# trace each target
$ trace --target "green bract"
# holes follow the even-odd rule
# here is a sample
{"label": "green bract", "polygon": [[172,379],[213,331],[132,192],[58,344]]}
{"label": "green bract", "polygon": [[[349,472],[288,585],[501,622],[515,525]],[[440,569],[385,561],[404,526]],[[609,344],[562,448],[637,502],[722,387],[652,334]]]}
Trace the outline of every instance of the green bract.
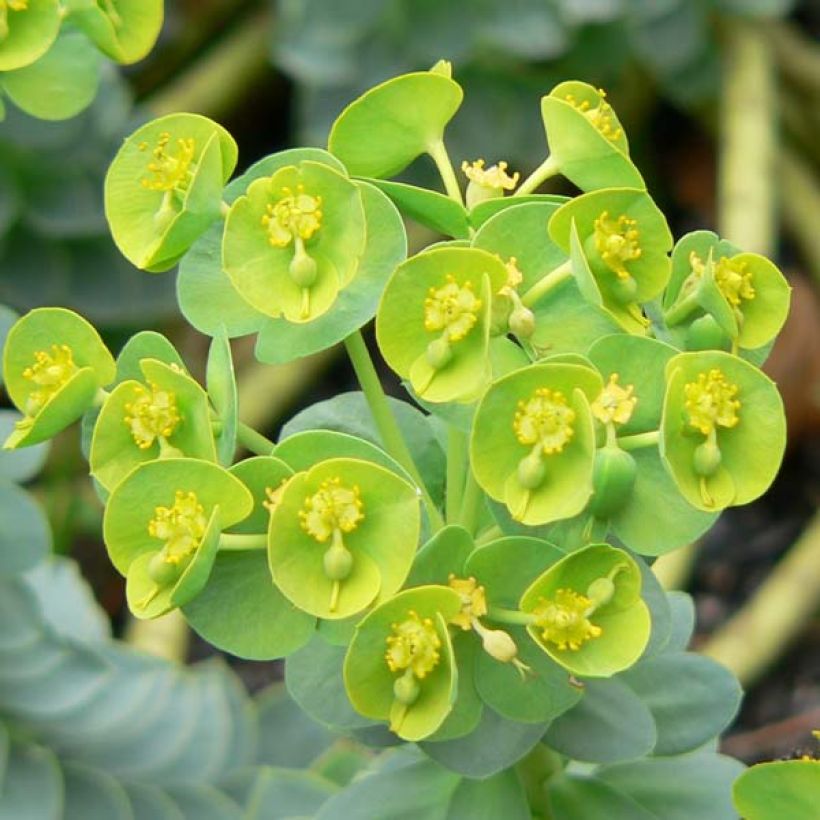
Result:
{"label": "green bract", "polygon": [[615,113],[605,98],[604,92],[582,82],[568,81],[559,84],[541,100],[541,110],[551,154],[550,158],[563,174],[583,190],[617,187],[645,187],[642,177],[630,158],[627,137]]}
{"label": "green bract", "polygon": [[[665,318],[669,326],[690,325],[682,341],[687,348],[692,349],[734,345],[745,349],[759,348],[773,340],[782,328],[788,314],[791,288],[779,270],[767,259],[757,254],[744,253],[709,231],[698,231],[682,237],[675,246],[672,258],[672,269],[669,285],[664,296]],[[716,324],[716,345],[703,331]]]}
{"label": "green bract", "polygon": [[138,129],[126,139],[110,166],[105,182],[105,212],[115,241],[122,253],[137,267],[151,271],[163,271],[171,268],[205,230],[220,217],[223,187],[237,163],[237,147],[229,133],[213,121],[195,114],[172,114],[155,120]]}
{"label": "green bract", "polygon": [[207,395],[195,381],[177,366],[169,365],[155,359],[142,359],[139,364],[144,378],[140,382],[129,379],[118,384],[105,401],[95,424],[89,460],[92,474],[109,491],[128,473],[139,464],[159,458],[186,456],[209,461],[217,461]]}
{"label": "green bract", "polygon": [[298,608],[322,618],[339,619],[358,613],[375,600],[384,600],[399,589],[407,576],[417,546],[420,524],[418,497],[412,485],[388,470],[365,461],[337,458],[320,462],[306,472],[299,473],[285,484],[271,514],[268,536],[269,565],[275,583]]}
{"label": "green bract", "polygon": [[786,442],[785,419],[782,400],[774,383],[755,367],[736,357],[724,352],[679,353],[666,364],[667,386],[661,426],[661,453],[665,463],[687,501],[699,509],[712,512],[733,505],[745,504],[761,495],[771,483],[779,468]]}
{"label": "green bract", "polygon": [[5,0],[0,6],[0,71],[14,70],[31,64],[45,53],[56,39],[61,23],[60,5],[58,0]]}
{"label": "green bract", "polygon": [[106,507],[103,524],[103,534],[109,557],[119,572],[127,577],[127,593],[129,608],[138,618],[153,618],[190,601],[205,587],[219,547],[220,533],[247,517],[253,508],[253,497],[241,481],[222,468],[196,459],[170,458],[141,464],[114,488]]}
{"label": "green bract", "polygon": [[442,138],[445,127],[459,107],[463,97],[462,88],[450,78],[449,64],[441,63],[431,71],[413,73],[394,78],[372,89],[348,106],[338,117],[331,130],[328,143],[329,150],[342,161],[351,174],[369,177],[389,177],[398,173],[423,152],[434,154],[443,150]]}
{"label": "green bract", "polygon": [[574,224],[593,278],[601,296],[603,305],[627,331],[643,333],[649,322],[642,316],[638,305],[652,300],[662,292],[670,277],[670,263],[667,254],[674,243],[665,218],[644,189],[613,188],[596,191],[579,196],[562,206],[551,219],[549,225],[550,236],[568,253],[571,249]]}
{"label": "green bract", "polygon": [[599,374],[591,368],[573,364],[546,363],[532,365],[514,372],[494,382],[478,405],[470,445],[470,458],[476,480],[491,497],[506,504],[515,519],[525,524],[535,525],[575,515],[583,509],[592,493],[592,479],[595,445],[593,422],[589,404],[601,392],[602,384]]}
{"label": "green bract", "polygon": [[489,339],[492,302],[507,280],[507,269],[498,257],[475,248],[442,247],[417,255],[398,267],[388,283],[377,312],[376,331],[380,349],[388,363],[397,373],[408,380],[417,396],[432,402],[474,401],[490,379]]}
{"label": "green bract", "polygon": [[648,608],[641,598],[641,572],[635,561],[625,552],[605,544],[595,544],[571,554],[551,566],[524,592],[519,605],[522,611],[531,615],[534,620],[526,627],[529,634],[551,658],[574,674],[587,677],[608,677],[633,665],[641,655],[649,639],[651,622]]}
{"label": "green bract", "polygon": [[13,403],[24,415],[3,445],[7,449],[35,444],[50,438],[76,420],[93,404],[100,388],[113,380],[115,373],[114,360],[96,330],[78,314],[61,308],[41,308],[33,310],[18,320],[9,331],[3,351],[3,369],[7,392]]}
{"label": "green bract", "polygon": [[810,820],[817,815],[817,807],[820,802],[820,761],[813,759],[798,759],[768,762],[753,766],[745,771],[734,783],[733,796],[735,807],[745,820]]}
{"label": "green bract", "polygon": [[365,247],[365,215],[359,188],[342,174],[324,164],[305,160],[298,165],[279,168],[271,176],[255,180],[231,207],[226,220],[223,244],[223,266],[237,292],[256,309],[267,316],[284,317],[291,322],[308,322],[328,311],[345,285],[349,284],[357,272],[359,259]]}
{"label": "green bract", "polygon": [[434,733],[451,711],[456,694],[457,675],[447,621],[458,613],[461,607],[460,597],[453,589],[441,586],[423,586],[399,593],[368,614],[358,625],[345,658],[344,669],[345,687],[351,702],[362,715],[377,720],[389,720],[391,730],[404,740],[417,741]]}
{"label": "green bract", "polygon": [[69,12],[68,19],[84,32],[105,55],[122,64],[135,63],[147,55],[156,41],[163,23],[163,0],[67,0],[66,5]]}

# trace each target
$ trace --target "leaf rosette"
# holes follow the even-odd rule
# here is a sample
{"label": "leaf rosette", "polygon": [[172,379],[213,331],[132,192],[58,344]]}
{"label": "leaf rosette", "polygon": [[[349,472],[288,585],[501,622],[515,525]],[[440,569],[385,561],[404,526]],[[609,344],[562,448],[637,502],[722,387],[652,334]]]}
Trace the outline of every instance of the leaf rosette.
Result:
{"label": "leaf rosette", "polygon": [[632,666],[641,656],[649,640],[651,625],[649,609],[641,597],[641,572],[636,562],[624,551],[605,544],[594,544],[572,553],[549,567],[523,594],[518,608],[533,618],[526,628],[532,639],[556,662],[572,673],[584,677],[609,677]]}
{"label": "leaf rosette", "polygon": [[409,573],[418,542],[420,527],[419,497],[411,484],[391,471],[366,461],[349,458],[333,458],[318,463],[307,471],[298,473],[284,485],[271,514],[268,532],[268,560],[274,582],[286,597],[302,610],[323,619],[342,619],[360,612],[372,603],[389,597],[399,589]]}
{"label": "leaf rosette", "polygon": [[429,736],[439,728],[452,710],[456,695],[458,674],[447,622],[461,610],[460,596],[450,587],[430,585],[403,591],[370,612],[356,628],[344,661],[344,681],[348,696],[355,709],[366,717],[381,721],[389,720],[391,730],[404,740],[417,741]]}
{"label": "leaf rosette", "polygon": [[593,368],[581,365],[546,362],[525,367],[495,381],[478,404],[470,444],[470,459],[477,482],[493,498],[504,503],[516,520],[529,525],[538,525],[575,515],[583,509],[592,494],[592,479],[595,450],[595,434],[590,404],[599,394],[603,386],[600,375]]}
{"label": "leaf rosette", "polygon": [[200,115],[182,113],[165,116],[147,123],[127,138],[112,162],[105,180],[105,212],[115,243],[126,258],[139,268],[153,272],[165,271],[174,266],[200,235],[214,222],[220,218],[223,189],[237,163],[237,146],[230,134],[218,124]]}
{"label": "leaf rosette", "polygon": [[33,63],[47,52],[56,39],[60,29],[62,19],[58,0],[5,0],[0,6],[0,71],[8,71],[18,69]]}
{"label": "leaf rosette", "polygon": [[7,449],[32,445],[47,440],[78,419],[93,403],[101,387],[110,383],[116,374],[114,360],[98,333],[85,319],[70,310],[59,308],[38,308],[22,316],[9,331],[3,351],[3,372],[8,394],[14,404],[24,415],[3,445]]}
{"label": "leaf rosette", "polygon": [[416,255],[399,266],[387,284],[376,317],[376,331],[379,348],[392,369],[409,381],[416,395],[430,402],[473,402],[491,379],[492,368],[489,356],[489,343],[493,294],[497,294],[507,281],[508,271],[497,256],[475,248],[441,247]]}
{"label": "leaf rosette", "polygon": [[109,556],[116,569],[127,578],[126,593],[130,610],[137,618],[153,618],[191,601],[205,587],[216,557],[221,533],[249,515],[253,507],[253,496],[241,481],[222,467],[198,459],[171,458],[142,463],[115,487],[106,506],[103,523],[103,536]]}
{"label": "leaf rosette", "polygon": [[713,513],[728,506],[745,504],[760,496],[771,484],[780,466],[786,444],[786,425],[782,399],[774,383],[756,367],[735,356],[721,351],[678,354],[666,364],[667,385],[661,424],[661,456],[687,502],[699,509]]}
{"label": "leaf rosette", "polygon": [[216,453],[207,394],[192,378],[179,367],[154,359],[142,359],[139,364],[143,377],[142,381],[128,379],[118,384],[105,401],[95,424],[90,453],[91,474],[108,490],[112,490],[120,480],[139,464],[159,458],[187,457],[216,462]]}
{"label": "leaf rosette", "polygon": [[365,214],[360,189],[343,174],[323,163],[304,160],[297,165],[280,168],[269,177],[257,178],[232,205],[226,220],[222,251],[223,267],[235,289],[253,308],[270,317],[284,316],[289,322],[302,323],[317,319],[331,308],[342,289],[355,277],[366,240]]}

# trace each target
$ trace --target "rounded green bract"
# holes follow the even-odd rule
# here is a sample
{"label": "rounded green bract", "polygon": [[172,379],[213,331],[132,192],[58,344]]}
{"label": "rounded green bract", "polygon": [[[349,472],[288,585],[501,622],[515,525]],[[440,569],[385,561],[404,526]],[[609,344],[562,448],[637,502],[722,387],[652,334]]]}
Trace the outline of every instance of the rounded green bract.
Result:
{"label": "rounded green bract", "polygon": [[29,0],[10,2],[4,1],[0,9],[0,71],[8,71],[22,68],[33,63],[47,52],[56,39],[61,25],[60,3],[56,0]]}

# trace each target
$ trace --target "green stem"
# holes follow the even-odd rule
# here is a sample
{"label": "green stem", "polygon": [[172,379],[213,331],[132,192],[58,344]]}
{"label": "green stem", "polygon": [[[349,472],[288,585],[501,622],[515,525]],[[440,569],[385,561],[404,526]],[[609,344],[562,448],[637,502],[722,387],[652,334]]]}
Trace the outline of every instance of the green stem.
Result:
{"label": "green stem", "polygon": [[459,516],[459,523],[472,534],[474,534],[478,523],[479,514],[484,497],[483,491],[478,484],[473,474],[472,470],[468,468],[467,471],[466,483]]}
{"label": "green stem", "polygon": [[650,431],[645,433],[619,437],[616,443],[622,450],[629,451],[658,445],[660,437],[660,431]]}
{"label": "green stem", "polygon": [[528,626],[534,622],[534,617],[532,614],[500,607],[489,607],[487,615],[488,619],[501,623],[520,626]]}
{"label": "green stem", "polygon": [[498,525],[494,524],[485,529],[476,537],[475,542],[477,546],[482,545],[491,541],[495,540],[504,536],[504,533]]}
{"label": "green stem", "polygon": [[459,204],[463,204],[462,194],[448,153],[442,140],[439,140],[428,147],[428,152],[434,161],[444,184],[447,195]]}
{"label": "green stem", "polygon": [[223,533],[220,535],[219,546],[220,550],[227,550],[238,551],[262,549],[267,548],[267,534],[245,534]]}
{"label": "green stem", "polygon": [[700,295],[699,289],[696,289],[672,305],[669,310],[663,314],[664,320],[667,327],[672,327],[684,321],[696,310],[700,307],[699,299]]}
{"label": "green stem", "polygon": [[456,523],[461,510],[467,467],[467,434],[453,426],[449,426],[447,436],[446,519],[448,524]]}
{"label": "green stem", "polygon": [[241,445],[251,452],[257,455],[266,456],[270,455],[275,446],[275,442],[258,432],[250,426],[240,421],[237,427],[237,439]]}
{"label": "green stem", "polygon": [[345,338],[344,344],[383,443],[388,453],[405,468],[416,483],[420,491],[434,532],[444,527],[444,521],[425,485],[388,403],[387,398],[360,331],[356,331]]}
{"label": "green stem", "polygon": [[521,300],[523,305],[530,307],[550,291],[556,287],[562,282],[572,276],[572,265],[570,260],[568,260],[544,276],[522,295]]}
{"label": "green stem", "polygon": [[558,174],[561,171],[556,160],[550,155],[522,182],[512,195],[519,196],[529,194],[547,179]]}

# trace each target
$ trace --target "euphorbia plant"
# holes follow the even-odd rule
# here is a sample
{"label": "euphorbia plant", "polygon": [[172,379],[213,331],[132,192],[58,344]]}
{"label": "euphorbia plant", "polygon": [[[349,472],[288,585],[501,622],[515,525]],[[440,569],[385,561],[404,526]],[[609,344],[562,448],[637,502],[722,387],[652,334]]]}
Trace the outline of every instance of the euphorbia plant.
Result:
{"label": "euphorbia plant", "polygon": [[[198,386],[167,339],[139,333],[114,362],[85,320],[64,312],[41,333],[33,312],[10,333],[4,360],[10,395],[28,418],[5,446],[25,446],[57,432],[85,411],[92,470],[105,503],[105,542],[136,617],[152,618],[178,606],[196,631],[225,651],[255,659],[287,657],[286,678],[293,697],[316,720],[378,746],[415,741],[423,752],[372,776],[399,779],[423,770],[433,784],[475,777],[488,805],[502,792],[513,816],[590,817],[666,817],[663,799],[682,807],[675,816],[707,816],[669,781],[669,766],[699,785],[712,817],[732,817],[729,783],[740,767],[704,747],[732,720],[740,689],[722,666],[684,651],[691,631],[690,603],[662,591],[648,567],[651,559],[705,533],[723,508],[756,499],[774,479],[785,445],[783,410],[776,388],[759,368],[786,315],[790,288],[773,264],[702,231],[674,241],[630,157],[626,137],[603,92],[579,82],[562,83],[541,101],[551,155],[524,181],[503,162],[465,161],[460,182],[445,148],[444,131],[463,96],[447,62],[394,79],[366,93],[343,111],[332,128],[328,149],[295,149],[268,156],[224,187],[236,161],[236,145],[220,125],[183,113],[147,124],[125,142],[106,180],[106,207],[115,238],[129,260],[157,272],[181,260],[178,289],[181,310],[194,326],[213,337],[205,387]],[[228,338],[257,333],[257,358],[284,363],[343,341],[363,390],[305,410],[286,426],[278,443],[239,422]],[[360,331],[375,316],[377,347],[424,411],[386,398]],[[439,168],[446,194],[388,180],[425,153]],[[401,212],[444,237],[409,258]],[[575,198],[535,193],[543,180],[560,172],[583,189]],[[391,817],[391,805],[363,797],[363,816]],[[410,788],[402,816],[427,816]],[[254,455],[236,460],[237,441]]]}

